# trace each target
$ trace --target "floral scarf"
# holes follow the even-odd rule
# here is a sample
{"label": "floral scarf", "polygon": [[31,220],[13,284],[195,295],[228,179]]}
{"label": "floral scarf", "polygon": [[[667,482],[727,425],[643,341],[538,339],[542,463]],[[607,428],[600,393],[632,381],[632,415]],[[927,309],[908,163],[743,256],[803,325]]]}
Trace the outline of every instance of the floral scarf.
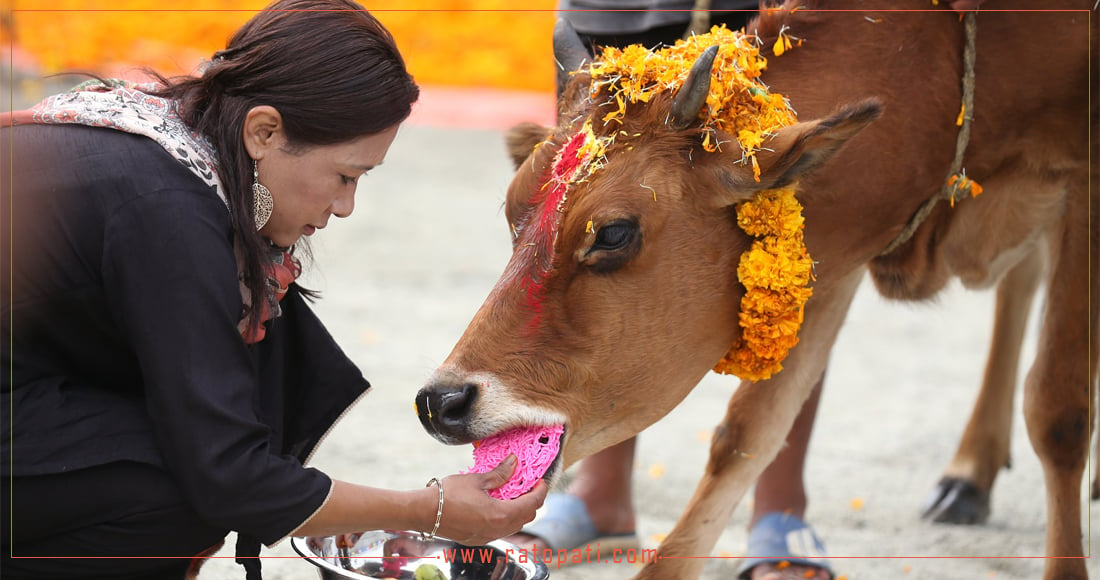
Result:
{"label": "floral scarf", "polygon": [[[217,172],[217,153],[212,144],[203,136],[186,125],[179,114],[177,101],[148,94],[161,86],[155,83],[135,83],[114,79],[88,81],[77,86],[68,92],[50,96],[30,109],[0,114],[0,127],[28,124],[73,124],[114,129],[151,138],[202,181],[213,188],[228,209],[228,198]],[[252,297],[242,281],[240,288],[244,308],[238,328],[246,343],[254,343],[263,339],[266,333],[263,323],[282,314],[278,304],[294,280],[301,274],[301,265],[289,252],[279,248],[273,248],[270,264],[266,264],[268,295],[257,310],[252,308]],[[249,331],[254,316],[260,316],[256,331]],[[240,270],[241,260],[238,254],[237,261]]]}

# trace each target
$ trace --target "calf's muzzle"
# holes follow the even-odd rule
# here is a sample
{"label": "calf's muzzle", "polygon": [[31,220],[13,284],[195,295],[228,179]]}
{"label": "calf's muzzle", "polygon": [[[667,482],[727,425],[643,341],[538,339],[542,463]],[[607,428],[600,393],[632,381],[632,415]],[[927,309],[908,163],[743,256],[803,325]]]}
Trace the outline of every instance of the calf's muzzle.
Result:
{"label": "calf's muzzle", "polygon": [[416,395],[415,402],[418,418],[427,432],[442,442],[449,444],[463,444],[473,442],[476,438],[469,432],[469,416],[478,395],[478,385],[468,383],[458,384],[450,384],[443,382],[433,382],[420,390]]}

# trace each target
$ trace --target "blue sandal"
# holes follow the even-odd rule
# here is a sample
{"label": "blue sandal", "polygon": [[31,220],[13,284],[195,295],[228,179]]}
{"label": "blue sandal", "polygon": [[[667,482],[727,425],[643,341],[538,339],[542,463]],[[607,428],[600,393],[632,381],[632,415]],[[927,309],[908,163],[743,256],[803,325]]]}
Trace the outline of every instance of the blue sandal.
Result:
{"label": "blue sandal", "polygon": [[[534,521],[521,529],[520,533],[540,538],[556,552],[560,550],[572,550],[590,545],[594,550],[597,546],[607,555],[614,550],[638,549],[640,544],[636,533],[612,534],[602,534],[597,531],[583,501],[577,496],[566,493],[550,493]],[[517,546],[523,550],[527,546]]]}
{"label": "blue sandal", "polygon": [[799,517],[782,512],[771,512],[761,517],[750,531],[746,556],[742,561],[736,577],[742,580],[747,580],[753,568],[762,564],[777,564],[785,561],[792,565],[816,568],[827,572],[831,580],[835,577],[827,561],[824,545],[808,524]]}

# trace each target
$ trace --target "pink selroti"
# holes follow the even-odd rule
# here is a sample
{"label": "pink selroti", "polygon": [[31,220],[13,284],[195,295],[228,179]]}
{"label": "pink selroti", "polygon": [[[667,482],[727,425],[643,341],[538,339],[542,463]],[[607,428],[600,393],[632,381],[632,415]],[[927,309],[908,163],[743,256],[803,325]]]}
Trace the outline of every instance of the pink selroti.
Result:
{"label": "pink selroti", "polygon": [[515,428],[486,438],[474,443],[474,466],[464,473],[484,473],[492,470],[511,454],[516,456],[518,463],[510,479],[502,486],[488,492],[490,496],[499,499],[513,499],[530,490],[545,473],[559,452],[561,435],[564,431],[564,425],[552,425]]}

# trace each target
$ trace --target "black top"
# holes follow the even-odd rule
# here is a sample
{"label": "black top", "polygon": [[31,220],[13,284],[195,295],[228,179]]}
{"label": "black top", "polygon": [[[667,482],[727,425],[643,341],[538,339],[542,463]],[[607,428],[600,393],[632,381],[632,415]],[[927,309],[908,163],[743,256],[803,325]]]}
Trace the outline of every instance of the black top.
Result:
{"label": "black top", "polygon": [[292,531],[322,505],[332,484],[327,475],[301,464],[333,422],[369,386],[292,286],[281,304],[284,315],[268,323],[267,337],[256,345],[245,345],[237,328],[242,306],[228,209],[215,193],[152,140],[114,130],[71,125],[30,125],[0,130],[0,160],[5,214],[3,244],[11,240],[11,279],[3,282],[3,421],[3,477],[55,473],[122,460],[145,462],[169,470],[199,514],[211,523],[272,543]]}

